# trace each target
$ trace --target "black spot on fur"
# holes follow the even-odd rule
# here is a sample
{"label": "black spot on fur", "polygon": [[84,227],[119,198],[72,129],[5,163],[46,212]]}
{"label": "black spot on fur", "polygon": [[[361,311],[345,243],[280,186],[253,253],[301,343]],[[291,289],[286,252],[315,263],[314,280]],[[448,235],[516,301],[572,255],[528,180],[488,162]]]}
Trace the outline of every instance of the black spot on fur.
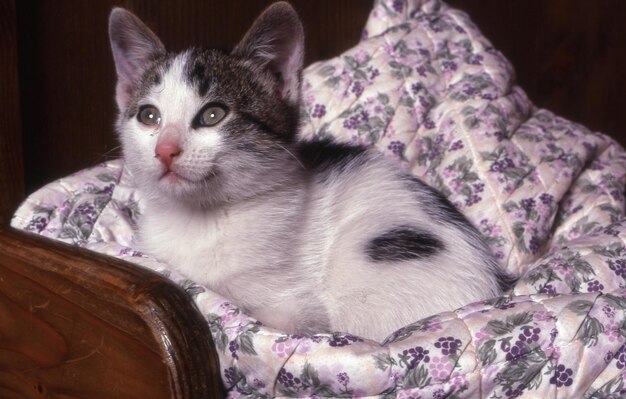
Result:
{"label": "black spot on fur", "polygon": [[468,243],[477,250],[485,254],[485,261],[489,261],[489,270],[496,278],[499,287],[502,292],[507,291],[513,287],[518,279],[504,271],[492,257],[490,250],[481,234],[470,222],[443,194],[414,177],[407,175],[407,181],[411,190],[415,192],[419,197],[421,203],[424,204],[424,209],[435,222],[451,224],[460,230],[465,236]]}
{"label": "black spot on fur", "polygon": [[342,143],[338,143],[328,139],[321,139],[303,142],[299,145],[297,157],[307,169],[312,170],[323,171],[337,170],[341,171],[349,164],[356,162],[364,161],[363,156],[366,151],[365,147],[356,146]]}
{"label": "black spot on fur", "polygon": [[367,255],[374,261],[402,261],[427,258],[434,255],[444,249],[444,244],[433,234],[408,226],[401,226],[388,231],[370,241],[367,246],[366,251]]}
{"label": "black spot on fur", "polygon": [[192,63],[190,69],[189,66],[186,74],[189,81],[197,88],[198,94],[200,97],[204,97],[207,93],[209,88],[209,80],[207,76],[207,67],[205,63],[198,59],[197,59]]}

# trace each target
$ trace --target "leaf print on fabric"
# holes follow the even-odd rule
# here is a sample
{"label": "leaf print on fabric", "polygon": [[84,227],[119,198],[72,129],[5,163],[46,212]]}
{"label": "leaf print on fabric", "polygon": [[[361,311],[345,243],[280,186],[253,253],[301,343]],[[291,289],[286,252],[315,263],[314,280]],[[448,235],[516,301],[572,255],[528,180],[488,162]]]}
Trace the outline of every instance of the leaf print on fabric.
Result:
{"label": "leaf print on fabric", "polygon": [[516,328],[527,324],[531,323],[533,319],[532,314],[528,312],[521,312],[507,315],[504,321],[500,320],[492,320],[487,323],[489,329],[493,335],[498,336],[509,334]]}
{"label": "leaf print on fabric", "polygon": [[95,223],[103,208],[107,205],[110,200],[110,196],[106,195],[97,195],[82,203],[75,205],[68,217],[59,235],[60,239],[68,239],[77,244],[85,244],[92,232]]}
{"label": "leaf print on fabric", "polygon": [[206,289],[202,286],[198,284],[191,280],[185,279],[187,280],[185,280],[179,284],[185,291],[188,295],[195,299],[199,294],[206,292]]}
{"label": "leaf print on fabric", "polygon": [[584,320],[581,326],[576,335],[576,338],[582,341],[586,347],[592,347],[597,345],[600,334],[604,332],[604,325],[597,319],[588,315]]}
{"label": "leaf print on fabric", "polygon": [[407,326],[403,327],[395,332],[383,342],[383,345],[387,345],[391,343],[399,342],[407,339],[411,337],[415,332],[428,331],[437,331],[440,329],[438,327],[441,323],[435,315],[420,320]]}
{"label": "leaf print on fabric", "polygon": [[302,396],[303,393],[313,394],[317,397],[349,397],[355,393],[350,386],[350,375],[344,371],[335,372],[329,370],[316,369],[309,363],[305,363],[300,373],[297,374],[284,368],[280,369],[277,380],[281,392],[291,396]]}
{"label": "leaf print on fabric", "polygon": [[33,210],[33,215],[30,219],[28,223],[24,228],[24,230],[33,232],[37,233],[41,233],[48,225],[49,221],[54,218],[54,214],[56,210],[54,207],[37,206]]}
{"label": "leaf print on fabric", "polygon": [[224,379],[227,386],[232,386],[236,384],[243,378],[245,378],[241,372],[235,367],[230,367],[228,368],[223,370]]}
{"label": "leaf print on fabric", "polygon": [[608,381],[608,382],[598,389],[585,393],[584,399],[616,399],[623,398],[626,393],[626,385],[623,375],[617,375],[617,376]]}
{"label": "leaf print on fabric", "polygon": [[481,118],[477,115],[479,110],[476,108],[468,105],[464,107],[461,111],[461,115],[464,115],[463,125],[466,129],[471,130],[475,130],[480,128],[482,124]]}
{"label": "leaf print on fabric", "polygon": [[481,182],[478,175],[473,169],[473,161],[465,156],[461,156],[443,170],[442,175],[448,188],[455,194],[457,198],[464,198],[463,204],[458,204],[459,208],[463,208],[471,206],[478,203],[483,199],[480,194],[484,191],[485,183]]}
{"label": "leaf print on fabric", "polygon": [[615,316],[615,310],[618,309],[621,311],[626,311],[626,298],[618,295],[612,294],[604,294],[602,298],[611,306],[607,305],[602,309],[612,308],[611,313],[606,315],[610,317]]}
{"label": "leaf print on fabric", "polygon": [[506,396],[511,397],[516,391],[537,389],[542,384],[542,371],[550,360],[539,347],[534,350],[527,353],[517,358],[515,362],[511,362],[507,363],[503,371],[499,373],[495,379],[501,385],[502,389],[510,393]]}
{"label": "leaf print on fabric", "polygon": [[419,150],[417,160],[418,165],[426,166],[429,174],[435,175],[450,144],[449,142],[444,141],[444,134],[437,134],[432,136],[426,136],[419,140],[418,145]]}
{"label": "leaf print on fabric", "polygon": [[567,235],[562,237],[559,242],[564,244],[571,240],[584,236],[588,236],[592,234],[600,228],[602,228],[599,222],[589,219],[589,216],[583,216],[568,230]]}
{"label": "leaf print on fabric", "polygon": [[126,216],[133,226],[136,226],[137,220],[141,213],[139,206],[138,201],[133,199],[126,201],[120,201],[112,199],[114,206],[122,212]]}
{"label": "leaf print on fabric", "polygon": [[234,366],[228,368],[223,370],[223,374],[226,387],[235,392],[248,398],[259,399],[269,399],[274,397],[271,395],[258,392],[267,386],[266,384],[259,380],[254,378],[252,382],[249,382],[244,372]]}
{"label": "leaf print on fabric", "polygon": [[373,355],[374,360],[376,365],[376,368],[382,371],[386,371],[397,364],[394,358],[392,357],[387,353],[379,353],[381,354],[377,354]]}
{"label": "leaf print on fabric", "polygon": [[493,81],[487,73],[482,72],[478,74],[469,74],[465,73],[461,79],[457,83],[450,86],[449,89],[451,93],[449,98],[458,102],[464,103],[471,99],[476,98],[490,99],[495,98],[494,87]]}
{"label": "leaf print on fabric", "polygon": [[420,346],[404,350],[401,354],[398,354],[399,359],[399,363],[405,367],[410,370],[415,369],[421,362],[428,363],[430,360],[429,351]]}
{"label": "leaf print on fabric", "polygon": [[491,364],[495,361],[497,357],[497,353],[495,348],[497,341],[493,339],[484,342],[482,345],[478,346],[478,358],[482,366],[484,367]]}
{"label": "leaf print on fabric", "polygon": [[500,145],[490,152],[484,151],[480,153],[482,160],[489,163],[489,170],[497,176],[498,183],[503,187],[503,191],[507,193],[511,193],[520,187],[524,182],[535,170],[534,166],[530,164],[530,161],[526,155],[515,151],[504,145]]}
{"label": "leaf print on fabric", "polygon": [[431,377],[427,367],[423,364],[409,369],[404,377],[402,385],[405,387],[416,388],[421,388],[431,384]]}
{"label": "leaf print on fabric", "polygon": [[493,253],[497,259],[503,259],[504,257],[503,248],[508,244],[508,240],[503,236],[503,230],[501,226],[497,223],[492,223],[487,219],[482,219],[477,226],[483,237],[491,248]]}
{"label": "leaf print on fabric", "polygon": [[224,332],[222,324],[222,320],[220,316],[216,314],[208,314],[207,318],[213,340],[214,343],[218,351],[224,353],[226,349],[229,342],[228,335]]}
{"label": "leaf print on fabric", "polygon": [[611,259],[626,257],[626,248],[623,242],[619,242],[615,241],[610,243],[607,245],[596,245],[592,246],[593,251],[596,253]]}
{"label": "leaf print on fabric", "polygon": [[340,116],[343,120],[343,128],[353,132],[353,141],[370,144],[378,142],[380,138],[384,136],[386,128],[395,112],[395,110],[392,106],[388,105],[390,99],[384,94],[378,94],[376,102],[382,105],[373,106],[373,103],[358,104],[351,108],[343,112]]}
{"label": "leaf print on fabric", "polygon": [[[107,183],[111,183],[115,184],[119,181],[119,177],[117,174],[109,173],[101,173],[96,176],[100,181]],[[113,186],[114,185],[107,185],[105,191],[108,191],[109,188]]]}
{"label": "leaf print on fabric", "polygon": [[593,301],[583,300],[576,300],[567,305],[568,310],[569,309],[578,315],[585,316],[588,314],[593,305]]}
{"label": "leaf print on fabric", "polygon": [[545,258],[543,262],[527,273],[523,280],[535,287],[538,292],[553,295],[559,292],[567,293],[593,292],[588,290],[589,286],[598,288],[601,286],[593,284],[600,284],[597,279],[598,277],[589,261],[578,252],[563,248],[558,252],[551,254]]}
{"label": "leaf print on fabric", "polygon": [[241,353],[248,355],[252,355],[256,356],[257,354],[256,350],[254,346],[254,335],[258,333],[260,329],[259,325],[254,323],[250,323],[238,334],[237,338],[234,342],[236,347],[235,352],[233,355],[234,358],[237,350],[241,351]]}
{"label": "leaf print on fabric", "polygon": [[521,252],[530,253],[534,255],[538,253],[546,241],[550,233],[548,220],[553,215],[554,209],[552,202],[547,195],[542,195],[538,201],[534,198],[523,198],[518,201],[511,200],[503,204],[503,209],[515,219],[512,230],[517,240],[516,246]]}

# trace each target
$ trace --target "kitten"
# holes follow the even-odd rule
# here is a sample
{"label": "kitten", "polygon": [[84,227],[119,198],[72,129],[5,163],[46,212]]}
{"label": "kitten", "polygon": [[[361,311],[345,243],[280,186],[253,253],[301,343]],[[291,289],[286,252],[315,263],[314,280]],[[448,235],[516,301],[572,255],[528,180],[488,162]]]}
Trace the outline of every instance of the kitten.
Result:
{"label": "kitten", "polygon": [[232,53],[194,48],[178,54],[168,53],[158,38],[133,14],[117,7],[110,15],[109,32],[118,78],[116,98],[120,110],[117,125],[126,164],[145,198],[145,211],[138,224],[139,246],[147,253],[167,263],[187,277],[219,293],[268,326],[292,333],[345,332],[380,341],[397,329],[426,316],[499,295],[512,282],[499,268],[477,230],[439,193],[397,169],[376,151],[323,140],[297,142],[304,33],[299,17],[288,3],[278,2],[265,10]]}

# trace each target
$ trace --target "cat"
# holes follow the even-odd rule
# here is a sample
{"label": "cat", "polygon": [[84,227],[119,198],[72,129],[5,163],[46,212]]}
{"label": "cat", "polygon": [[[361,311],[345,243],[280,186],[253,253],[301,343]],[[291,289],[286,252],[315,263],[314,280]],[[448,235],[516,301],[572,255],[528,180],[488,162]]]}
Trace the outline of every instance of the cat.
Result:
{"label": "cat", "polygon": [[195,48],[176,54],[167,52],[155,34],[131,12],[116,7],[110,14],[109,35],[118,78],[116,96],[119,113],[116,124],[125,162],[145,200],[145,209],[137,224],[138,245],[143,251],[165,262],[186,277],[217,292],[269,327],[289,333],[306,334],[342,332],[381,342],[395,330],[430,315],[501,295],[513,280],[501,270],[478,231],[442,194],[401,171],[377,151],[326,140],[299,140],[300,90],[304,43],[303,27],[294,9],[286,2],[275,3],[263,12],[230,54],[219,50]]}

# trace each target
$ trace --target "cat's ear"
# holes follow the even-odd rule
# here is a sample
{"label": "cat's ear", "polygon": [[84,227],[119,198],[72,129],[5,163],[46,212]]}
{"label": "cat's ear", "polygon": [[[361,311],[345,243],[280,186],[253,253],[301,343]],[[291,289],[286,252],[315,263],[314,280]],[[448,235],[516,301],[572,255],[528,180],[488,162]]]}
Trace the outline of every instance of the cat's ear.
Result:
{"label": "cat's ear", "polygon": [[300,79],[303,64],[304,48],[304,30],[301,22],[297,14],[290,4],[286,2],[277,2],[268,7],[257,19],[239,44],[233,49],[233,54],[247,60],[254,68],[268,72],[271,77],[275,79],[276,91],[282,98],[295,103],[299,101]]}
{"label": "cat's ear", "polygon": [[153,61],[165,53],[165,48],[158,38],[140,19],[130,12],[121,8],[113,8],[109,18],[109,35],[118,78],[116,97],[120,109],[124,109],[128,103],[146,67]]}

